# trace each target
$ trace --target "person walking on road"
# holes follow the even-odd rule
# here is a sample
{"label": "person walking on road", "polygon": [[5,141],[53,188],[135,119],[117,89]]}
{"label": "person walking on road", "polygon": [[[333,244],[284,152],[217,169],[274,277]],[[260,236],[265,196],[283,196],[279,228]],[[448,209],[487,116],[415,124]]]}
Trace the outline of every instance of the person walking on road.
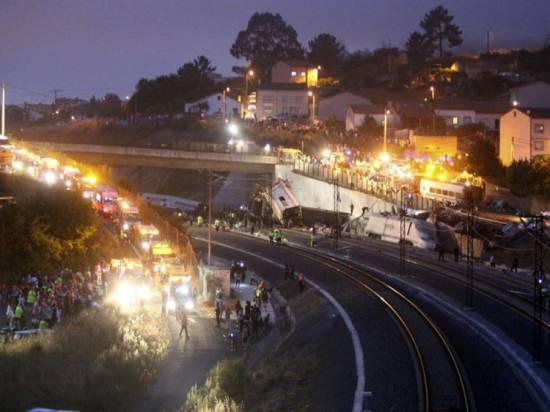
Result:
{"label": "person walking on road", "polygon": [[489,261],[491,267],[494,268],[496,267],[496,259],[494,255],[491,255]]}
{"label": "person walking on road", "polygon": [[517,257],[514,257],[512,263],[510,271],[513,272],[517,273],[518,271],[519,261]]}
{"label": "person walking on road", "polygon": [[187,340],[189,338],[188,329],[188,323],[187,314],[185,310],[184,308],[181,312],[181,327],[179,335],[180,339],[184,330],[185,330],[185,336]]}
{"label": "person walking on road", "polygon": [[460,249],[458,245],[455,245],[454,250],[454,260],[455,262],[459,262],[460,254]]}
{"label": "person walking on road", "polygon": [[285,262],[284,267],[284,280],[288,280],[289,279],[290,269],[288,263]]}
{"label": "person walking on road", "polygon": [[216,304],[215,309],[216,323],[218,327],[220,326],[221,310],[221,305],[219,301],[217,301]]}
{"label": "person walking on road", "polygon": [[439,252],[438,257],[438,261],[445,261],[445,253],[446,251],[445,246],[443,243],[439,243],[438,246],[438,250]]}
{"label": "person walking on road", "polygon": [[298,276],[299,293],[302,294],[305,288],[305,276],[303,272],[300,272]]}

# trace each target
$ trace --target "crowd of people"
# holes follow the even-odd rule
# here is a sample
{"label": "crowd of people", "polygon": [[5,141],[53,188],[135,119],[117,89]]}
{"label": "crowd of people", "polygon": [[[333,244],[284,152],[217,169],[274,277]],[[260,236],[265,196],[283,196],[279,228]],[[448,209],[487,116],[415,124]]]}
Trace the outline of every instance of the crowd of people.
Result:
{"label": "crowd of people", "polygon": [[75,272],[68,269],[61,270],[57,276],[50,276],[40,273],[28,275],[20,279],[19,283],[11,285],[0,284],[0,306],[5,316],[5,328],[12,331],[24,329],[38,329],[42,331],[55,325],[67,317],[77,313],[84,308],[98,307],[105,294],[105,284],[102,270],[99,268],[93,271]]}

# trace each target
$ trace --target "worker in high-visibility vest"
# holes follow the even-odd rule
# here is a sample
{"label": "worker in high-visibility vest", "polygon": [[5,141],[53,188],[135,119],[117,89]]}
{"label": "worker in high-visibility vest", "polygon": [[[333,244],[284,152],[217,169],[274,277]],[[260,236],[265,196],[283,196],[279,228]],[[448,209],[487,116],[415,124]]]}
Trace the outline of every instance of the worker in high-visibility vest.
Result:
{"label": "worker in high-visibility vest", "polygon": [[279,244],[283,243],[282,242],[282,234],[281,230],[277,229],[275,232],[275,241]]}
{"label": "worker in high-visibility vest", "polygon": [[14,324],[17,330],[23,326],[24,309],[18,304],[17,305],[14,314],[13,318],[14,320]]}
{"label": "worker in high-visibility vest", "polygon": [[219,231],[221,223],[220,219],[216,218],[214,222],[214,225],[217,232]]}
{"label": "worker in high-visibility vest", "polygon": [[274,231],[272,230],[271,229],[268,235],[270,245],[272,242],[273,244],[274,236]]}
{"label": "worker in high-visibility vest", "polygon": [[315,235],[312,233],[310,233],[309,238],[309,246],[311,247],[315,247],[316,242],[315,239]]}
{"label": "worker in high-visibility vest", "polygon": [[204,220],[202,216],[200,215],[198,216],[197,217],[197,223],[200,227],[201,226],[204,224]]}
{"label": "worker in high-visibility vest", "polygon": [[36,293],[33,288],[28,291],[27,298],[27,304],[32,305],[36,302]]}

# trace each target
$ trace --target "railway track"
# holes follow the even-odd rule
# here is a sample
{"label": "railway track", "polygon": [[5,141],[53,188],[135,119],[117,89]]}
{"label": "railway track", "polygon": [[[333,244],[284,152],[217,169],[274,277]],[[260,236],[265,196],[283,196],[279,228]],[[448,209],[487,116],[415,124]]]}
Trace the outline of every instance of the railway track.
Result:
{"label": "railway track", "polygon": [[[489,298],[506,307],[525,318],[531,321],[535,321],[533,314],[533,301],[518,294],[513,294],[506,288],[500,287],[487,277],[488,276],[478,271],[474,283],[474,291]],[[424,260],[416,254],[413,258],[407,258],[407,263],[414,265],[420,268],[428,269],[430,272],[446,278],[465,287],[467,283],[464,272],[460,269],[451,265],[441,266],[432,262],[428,262]],[[388,247],[380,245],[374,245],[356,240],[347,239],[339,241],[343,243],[361,248],[368,248],[396,260],[400,260],[400,256]],[[525,282],[508,278],[507,282],[516,281],[515,287],[530,287]],[[542,325],[546,330],[550,330],[550,322],[543,318]],[[522,304],[521,306],[514,303],[514,301]],[[528,291],[532,292],[532,287]]]}
{"label": "railway track", "polygon": [[387,310],[396,321],[406,338],[416,366],[417,379],[419,383],[419,397],[422,410],[427,411],[449,410],[454,407],[458,410],[471,411],[474,403],[467,384],[467,380],[459,360],[450,343],[441,330],[425,312],[409,298],[386,282],[371,274],[362,268],[344,261],[318,253],[301,249],[290,247],[293,253],[322,264],[341,274],[359,288],[377,299]]}
{"label": "railway track", "polygon": [[404,337],[415,366],[416,379],[418,383],[418,409],[426,412],[454,410],[469,412],[475,410],[475,404],[465,373],[457,356],[452,346],[438,325],[432,320],[428,314],[409,298],[390,284],[380,279],[358,265],[305,248],[294,246],[284,247],[294,254],[322,265],[340,274],[357,287],[377,300],[386,310],[394,320],[400,329]]}

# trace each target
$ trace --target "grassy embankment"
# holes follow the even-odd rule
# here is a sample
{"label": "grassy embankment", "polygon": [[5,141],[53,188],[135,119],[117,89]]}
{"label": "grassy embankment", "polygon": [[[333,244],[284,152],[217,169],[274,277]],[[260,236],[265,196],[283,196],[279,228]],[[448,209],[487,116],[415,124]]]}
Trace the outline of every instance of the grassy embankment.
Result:
{"label": "grassy embankment", "polygon": [[165,354],[168,344],[168,336],[164,326],[159,320],[146,315],[136,316],[122,315],[112,308],[106,307],[98,310],[85,312],[55,328],[51,335],[37,336],[0,346],[0,410],[11,411],[23,410],[39,406],[51,408],[93,411],[121,410],[140,394],[156,373],[156,366]]}

